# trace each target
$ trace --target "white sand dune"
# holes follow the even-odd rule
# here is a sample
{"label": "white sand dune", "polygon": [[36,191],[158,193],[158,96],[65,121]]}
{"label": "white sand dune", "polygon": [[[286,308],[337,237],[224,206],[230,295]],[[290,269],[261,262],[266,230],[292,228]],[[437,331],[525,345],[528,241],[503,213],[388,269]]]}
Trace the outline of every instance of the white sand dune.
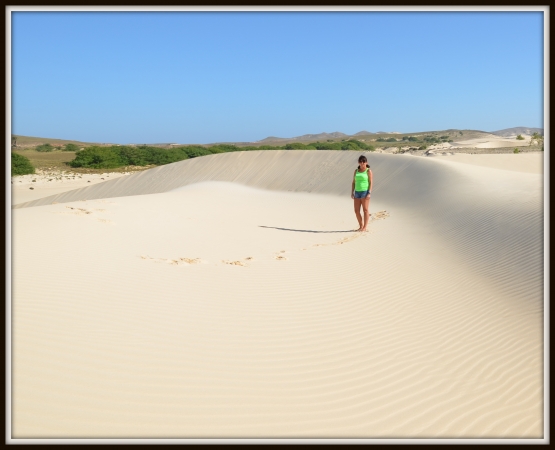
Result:
{"label": "white sand dune", "polygon": [[129,175],[129,173],[120,173],[86,174],[74,173],[66,171],[43,171],[37,170],[37,173],[20,176],[12,177],[11,191],[12,195],[12,204],[16,204],[23,203],[73,190],[80,188],[89,186],[122,176]]}
{"label": "white sand dune", "polygon": [[540,438],[543,434],[543,178],[541,174],[512,172],[434,158],[368,153],[376,184],[371,202],[370,233],[356,233],[349,189],[358,154],[351,152],[301,151],[257,151],[209,156],[168,165],[13,207],[13,323],[13,437],[349,437]]}
{"label": "white sand dune", "polygon": [[[449,155],[444,158],[436,158],[436,160],[469,164],[496,169],[507,170],[514,172],[519,172],[539,174],[544,174],[544,152],[528,152],[530,153],[508,154],[484,154],[476,155],[464,153],[456,153]],[[514,182],[518,182],[518,177],[516,177]]]}
{"label": "white sand dune", "polygon": [[523,135],[524,140],[517,140],[516,137],[512,138],[503,137],[492,135],[486,137],[457,141],[452,143],[452,146],[457,147],[487,148],[500,148],[507,147],[528,145],[530,142],[530,136]]}

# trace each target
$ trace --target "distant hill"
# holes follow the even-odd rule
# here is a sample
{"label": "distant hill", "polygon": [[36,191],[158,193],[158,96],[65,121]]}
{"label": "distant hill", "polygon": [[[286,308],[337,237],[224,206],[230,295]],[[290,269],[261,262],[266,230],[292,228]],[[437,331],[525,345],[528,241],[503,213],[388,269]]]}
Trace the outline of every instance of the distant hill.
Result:
{"label": "distant hill", "polygon": [[300,141],[309,141],[329,139],[335,139],[344,137],[349,136],[345,134],[340,132],[335,132],[329,133],[323,132],[318,134],[308,134],[291,138],[268,137],[264,139],[256,142],[259,143],[271,142],[282,141],[293,141],[291,140]]}
{"label": "distant hill", "polygon": [[354,136],[368,135],[372,135],[377,133],[369,132],[364,130],[354,134]]}
{"label": "distant hill", "polygon": [[12,135],[12,144],[15,137],[18,148],[26,148],[35,147],[35,146],[48,143],[54,146],[62,146],[71,143],[75,144],[81,147],[86,146],[94,145],[98,145],[98,143],[94,143],[71,140],[52,138],[48,138],[34,137],[18,135]]}
{"label": "distant hill", "polygon": [[544,128],[517,127],[512,127],[514,128],[509,128],[501,130],[489,132],[492,134],[503,137],[507,137],[516,135],[521,134],[532,135],[535,131],[541,135],[545,134],[544,133]]}

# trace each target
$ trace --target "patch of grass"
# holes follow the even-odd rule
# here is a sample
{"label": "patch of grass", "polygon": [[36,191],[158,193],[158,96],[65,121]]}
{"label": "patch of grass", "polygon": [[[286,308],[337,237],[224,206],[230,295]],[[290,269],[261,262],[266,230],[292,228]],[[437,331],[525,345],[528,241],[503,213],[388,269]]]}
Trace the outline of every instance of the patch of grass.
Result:
{"label": "patch of grass", "polygon": [[513,152],[514,153],[516,154],[520,152],[518,148],[515,148]]}
{"label": "patch of grass", "polygon": [[50,152],[38,152],[33,149],[23,149],[21,150],[17,149],[12,152],[21,155],[27,158],[34,167],[38,169],[54,169],[67,170],[67,166],[65,163],[74,159],[75,153],[71,152],[54,151]]}

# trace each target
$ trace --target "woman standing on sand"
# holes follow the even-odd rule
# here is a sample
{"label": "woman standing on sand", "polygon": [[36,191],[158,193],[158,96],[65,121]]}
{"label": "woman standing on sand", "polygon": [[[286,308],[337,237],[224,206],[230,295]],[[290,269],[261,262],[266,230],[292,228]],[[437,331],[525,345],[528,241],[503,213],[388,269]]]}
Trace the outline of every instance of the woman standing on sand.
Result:
{"label": "woman standing on sand", "polygon": [[[354,199],[354,207],[356,216],[359,224],[359,229],[355,231],[367,231],[367,226],[369,218],[369,205],[373,183],[373,179],[372,172],[365,156],[361,155],[358,160],[358,168],[354,171],[354,175],[352,183],[352,190],[351,198]],[[364,215],[364,219],[363,219],[359,210],[362,205]]]}

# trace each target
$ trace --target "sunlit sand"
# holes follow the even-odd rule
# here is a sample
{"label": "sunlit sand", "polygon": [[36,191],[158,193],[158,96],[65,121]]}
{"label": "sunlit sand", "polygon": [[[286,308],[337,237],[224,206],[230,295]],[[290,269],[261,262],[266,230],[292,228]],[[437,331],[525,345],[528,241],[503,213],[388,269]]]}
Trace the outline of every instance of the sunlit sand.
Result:
{"label": "sunlit sand", "polygon": [[221,154],[187,160],[114,179],[52,195],[38,186],[33,198],[19,197],[12,212],[12,357],[13,437],[131,437],[466,438],[539,438],[543,431],[543,154],[491,155],[458,155],[433,158],[366,153],[375,178],[367,233],[358,233],[349,189],[359,153],[346,151],[254,151]]}

